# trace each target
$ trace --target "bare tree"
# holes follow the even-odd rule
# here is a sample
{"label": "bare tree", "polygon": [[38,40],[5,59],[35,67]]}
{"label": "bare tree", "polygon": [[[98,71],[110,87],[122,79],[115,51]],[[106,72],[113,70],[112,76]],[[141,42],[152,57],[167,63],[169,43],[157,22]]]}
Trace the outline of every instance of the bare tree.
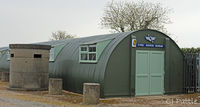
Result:
{"label": "bare tree", "polygon": [[171,22],[168,16],[168,15],[171,10],[167,8],[161,7],[163,6],[159,3],[156,3],[146,2],[139,0],[141,1],[135,2],[130,2],[126,1],[122,2],[113,2],[113,1],[107,4],[106,8],[105,8],[103,17],[101,19],[101,25],[106,28],[108,28],[115,31],[120,32],[130,31],[142,29],[154,29],[167,32],[164,26],[166,24],[172,23]]}
{"label": "bare tree", "polygon": [[72,38],[77,37],[75,35],[67,34],[66,31],[60,31],[60,30],[56,32],[52,32],[52,36],[51,36],[50,40],[59,40]]}

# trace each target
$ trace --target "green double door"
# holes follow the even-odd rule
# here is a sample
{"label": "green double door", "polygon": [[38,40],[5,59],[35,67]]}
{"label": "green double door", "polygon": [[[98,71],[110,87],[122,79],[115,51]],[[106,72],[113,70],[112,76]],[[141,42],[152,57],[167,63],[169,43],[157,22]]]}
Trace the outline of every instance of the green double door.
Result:
{"label": "green double door", "polygon": [[135,90],[136,96],[143,95],[159,95],[164,93],[164,52],[162,51],[148,51],[136,50],[136,79]]}

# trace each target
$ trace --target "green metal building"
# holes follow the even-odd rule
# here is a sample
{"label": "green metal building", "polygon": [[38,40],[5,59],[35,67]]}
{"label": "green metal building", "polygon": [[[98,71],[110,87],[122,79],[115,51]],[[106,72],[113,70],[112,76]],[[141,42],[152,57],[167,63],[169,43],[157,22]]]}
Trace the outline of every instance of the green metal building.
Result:
{"label": "green metal building", "polygon": [[182,52],[175,42],[168,36],[158,31],[154,30],[147,29],[137,31],[95,36],[55,41],[39,43],[37,44],[45,44],[53,46],[50,52],[50,59],[49,63],[50,71],[50,77],[59,77],[63,79],[63,88],[66,90],[79,93],[82,93],[83,83],[87,82],[91,82],[100,83],[101,87],[101,97],[128,96],[153,95],[174,94],[183,92],[183,56]]}
{"label": "green metal building", "polygon": [[0,72],[8,72],[9,70],[9,62],[10,58],[9,60],[10,57],[9,52],[9,48],[7,47],[4,47],[0,48]]}

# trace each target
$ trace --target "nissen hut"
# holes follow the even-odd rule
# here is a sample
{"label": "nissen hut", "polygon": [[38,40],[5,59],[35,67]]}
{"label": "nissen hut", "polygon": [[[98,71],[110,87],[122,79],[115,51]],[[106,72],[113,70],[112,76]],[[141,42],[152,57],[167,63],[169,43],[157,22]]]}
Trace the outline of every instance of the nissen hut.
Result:
{"label": "nissen hut", "polygon": [[94,83],[100,83],[101,91],[101,97],[129,96],[152,95],[158,95],[179,93],[183,93],[183,54],[178,46],[170,37],[159,31],[146,29],[137,31],[95,36],[88,37],[82,38],[78,38],[55,41],[40,43],[38,44],[46,44],[51,45],[49,65],[50,69],[49,77],[59,77],[63,79],[63,88],[66,90],[79,93],[82,93],[83,83],[89,82]]}

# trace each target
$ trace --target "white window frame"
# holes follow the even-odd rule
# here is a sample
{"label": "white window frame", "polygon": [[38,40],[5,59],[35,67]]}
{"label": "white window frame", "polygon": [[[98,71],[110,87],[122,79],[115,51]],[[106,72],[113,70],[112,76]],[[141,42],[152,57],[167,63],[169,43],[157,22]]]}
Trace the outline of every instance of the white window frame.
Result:
{"label": "white window frame", "polygon": [[[89,44],[87,45],[83,45],[79,47],[79,62],[88,63],[96,63],[97,61],[97,49],[96,44]],[[96,55],[95,60],[89,60],[89,54],[95,54]],[[81,58],[81,54],[87,54],[87,60],[82,60]],[[89,52],[89,47],[91,47],[91,46],[96,48],[96,51],[94,52]],[[82,49],[83,47],[87,49],[86,51],[81,51],[81,47]]]}

